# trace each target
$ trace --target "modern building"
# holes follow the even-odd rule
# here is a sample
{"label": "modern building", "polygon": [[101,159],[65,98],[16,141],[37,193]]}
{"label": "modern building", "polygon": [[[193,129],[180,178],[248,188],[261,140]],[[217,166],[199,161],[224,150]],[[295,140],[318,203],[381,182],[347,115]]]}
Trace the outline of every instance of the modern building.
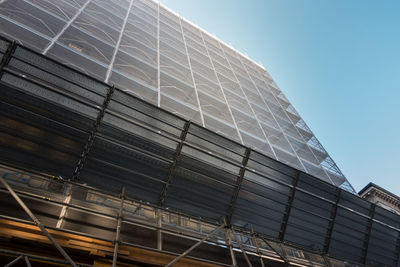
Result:
{"label": "modern building", "polygon": [[360,197],[369,201],[377,205],[393,212],[397,214],[400,214],[400,197],[377,185],[371,182],[370,182],[362,189],[358,193]]}
{"label": "modern building", "polygon": [[158,2],[142,0],[2,0],[0,4],[0,186],[0,264],[10,266],[25,260],[28,267],[32,261],[36,266],[70,265],[75,266],[198,266],[202,267],[233,266],[336,266],[400,266],[400,216],[357,196],[337,167],[267,73],[264,68],[166,8]]}
{"label": "modern building", "polygon": [[265,69],[259,64],[157,2],[149,0],[73,0],[69,1],[61,0],[48,1],[38,0],[8,0],[0,2],[0,34],[15,40],[43,54],[82,71],[107,83],[111,83],[147,101],[252,148],[284,163],[350,191],[355,192],[335,163]]}

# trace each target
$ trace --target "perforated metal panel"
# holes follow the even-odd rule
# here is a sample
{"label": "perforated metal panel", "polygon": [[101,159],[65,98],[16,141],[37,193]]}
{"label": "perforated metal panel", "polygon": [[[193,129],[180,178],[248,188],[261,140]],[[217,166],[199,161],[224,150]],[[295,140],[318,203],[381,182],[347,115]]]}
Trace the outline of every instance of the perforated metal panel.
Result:
{"label": "perforated metal panel", "polygon": [[28,0],[2,1],[0,5],[0,34],[4,35],[96,78],[114,84],[123,90],[128,91],[138,97],[201,125],[207,128],[292,166],[350,191],[354,190],[293,107],[263,67],[176,14],[160,3],[150,0],[78,0],[70,1],[62,0],[50,1]]}
{"label": "perforated metal panel", "polygon": [[[329,183],[258,152],[237,142],[140,99],[129,91],[123,90],[99,81],[19,45],[3,40],[0,47],[3,57],[0,78],[1,93],[0,108],[1,150],[0,163],[26,170],[74,179],[78,182],[116,194],[125,186],[127,196],[139,202],[202,218],[217,224],[221,217],[226,217],[231,225],[243,231],[249,231],[250,225],[260,236],[340,259],[375,266],[395,266],[399,263],[400,216],[389,212]],[[109,238],[116,221],[108,220],[100,223],[101,235]],[[71,220],[66,222],[66,228],[73,230],[80,226],[80,212],[70,212]],[[294,164],[297,158],[282,150],[277,156]],[[89,227],[84,230],[93,235],[96,230]],[[50,218],[43,217],[50,225],[56,222]]]}

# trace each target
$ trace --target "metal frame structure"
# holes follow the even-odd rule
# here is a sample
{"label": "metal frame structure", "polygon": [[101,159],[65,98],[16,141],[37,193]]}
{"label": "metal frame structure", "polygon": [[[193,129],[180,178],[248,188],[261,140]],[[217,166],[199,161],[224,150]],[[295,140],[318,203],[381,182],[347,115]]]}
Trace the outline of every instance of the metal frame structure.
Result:
{"label": "metal frame structure", "polygon": [[[239,257],[234,251],[244,252],[242,260],[251,266],[260,260],[257,245],[247,245],[238,239],[238,233],[265,243],[264,254],[292,265],[297,259],[304,264],[304,254],[310,253],[320,260],[311,264],[325,264],[326,257],[369,265],[398,266],[400,216],[378,207],[372,208],[370,203],[350,193],[235,142],[126,93],[114,86],[103,83],[11,41],[0,39],[1,64],[0,83],[2,94],[0,105],[1,146],[0,163],[17,169],[2,176],[8,179],[21,170],[40,174],[31,182],[45,185],[33,187],[13,181],[19,189],[15,190],[22,199],[39,201],[43,205],[55,205],[68,208],[64,217],[65,222],[61,230],[77,229],[85,235],[85,230],[71,220],[77,210],[102,218],[96,220],[100,225],[87,227],[97,234],[97,228],[110,229],[98,234],[100,238],[114,242],[117,253],[119,244],[135,245],[124,224],[162,232],[164,245],[169,235],[178,238],[182,231],[166,227],[165,223],[158,223],[157,212],[182,213],[199,221],[206,221],[215,228],[226,224],[220,222],[221,217],[227,218],[225,236],[210,240],[209,233],[189,233],[184,236],[201,245],[230,251],[234,266]],[[129,210],[134,215],[144,207],[151,207],[152,220],[138,223],[137,219],[128,219],[122,212]],[[52,180],[56,183],[72,185],[85,191],[77,195],[73,189],[54,192],[49,185]],[[107,195],[102,205],[91,202],[92,192],[100,191]],[[2,217],[9,218],[10,209],[4,208]],[[45,227],[58,229],[56,220]],[[64,194],[71,194],[71,200],[66,203]],[[130,198],[130,208],[124,208]],[[287,245],[297,249],[287,251]],[[43,199],[42,194],[54,196]],[[119,195],[123,186],[124,193]],[[162,251],[168,251],[163,245]]]}
{"label": "metal frame structure", "polygon": [[107,83],[111,83],[122,90],[201,125],[293,167],[353,192],[354,190],[331,158],[263,67],[247,57],[172,11],[156,0],[117,0],[103,1],[99,0],[67,1],[63,0],[45,1],[25,0],[27,1],[1,1],[0,6],[0,22],[4,26],[1,30],[0,34],[5,35],[41,53],[80,70]]}

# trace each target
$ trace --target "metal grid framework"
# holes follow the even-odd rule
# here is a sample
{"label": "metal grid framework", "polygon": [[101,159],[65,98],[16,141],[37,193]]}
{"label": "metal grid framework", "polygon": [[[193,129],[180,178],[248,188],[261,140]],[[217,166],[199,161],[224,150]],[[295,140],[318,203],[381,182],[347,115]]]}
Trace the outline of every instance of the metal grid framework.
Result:
{"label": "metal grid framework", "polygon": [[108,83],[111,83],[122,90],[199,124],[209,129],[305,172],[352,192],[355,191],[290,103],[263,67],[253,61],[168,9],[160,3],[149,0],[51,0],[7,0],[0,2],[0,29],[1,33],[33,49]]}
{"label": "metal grid framework", "polygon": [[[288,244],[343,260],[375,266],[397,266],[399,262],[400,240],[400,216],[370,203],[357,196],[242,145],[140,99],[123,90],[92,78],[13,42],[0,40],[0,88],[2,93],[0,103],[0,139],[1,145],[0,160],[2,164],[66,179],[71,178],[75,181],[105,190],[110,194],[120,194],[123,187],[125,196],[142,204],[183,213],[220,226],[220,217],[225,217],[230,230],[237,229],[243,232],[253,232],[264,240],[271,240]],[[9,205],[1,205],[3,215],[14,212]],[[88,192],[77,196],[88,199]],[[71,225],[79,229],[80,222]],[[75,214],[74,220],[80,216]]]}

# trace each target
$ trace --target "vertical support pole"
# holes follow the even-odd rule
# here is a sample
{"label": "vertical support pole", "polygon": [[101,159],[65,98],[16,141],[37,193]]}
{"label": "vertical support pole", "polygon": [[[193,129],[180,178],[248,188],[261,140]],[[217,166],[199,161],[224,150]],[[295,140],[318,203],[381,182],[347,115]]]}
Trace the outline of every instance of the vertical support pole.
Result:
{"label": "vertical support pole", "polygon": [[232,263],[232,267],[238,267],[235,255],[233,250],[232,241],[230,235],[230,229],[228,228],[226,228],[225,233],[226,239],[226,243],[229,249],[229,250],[231,257]]}
{"label": "vertical support pole", "polygon": [[366,264],[367,254],[368,250],[369,242],[370,237],[373,223],[373,220],[375,212],[376,204],[372,203],[370,208],[369,215],[369,219],[367,229],[363,246],[362,260],[363,264]]}
{"label": "vertical support pole", "polygon": [[31,264],[27,256],[24,256],[25,264],[26,262],[27,267],[31,267]]}
{"label": "vertical support pole", "polygon": [[255,246],[258,254],[260,258],[260,262],[262,267],[265,267],[262,256],[262,254],[259,247],[258,240],[254,235],[254,230],[252,224],[251,226],[251,236],[253,243]]}
{"label": "vertical support pole", "polygon": [[296,190],[298,182],[300,175],[300,171],[298,171],[296,175],[293,187],[291,189],[287,207],[286,208],[285,213],[281,227],[279,235],[279,240],[282,241],[284,240],[284,236],[286,231],[288,221],[291,209],[293,203]]}
{"label": "vertical support pole", "polygon": [[339,202],[342,190],[339,187],[336,195],[335,202],[335,203],[331,211],[331,216],[330,218],[331,220],[329,224],[328,231],[327,235],[325,239],[325,245],[324,243],[323,253],[326,254],[329,252],[329,249],[334,226]]}
{"label": "vertical support pole", "polygon": [[122,188],[121,197],[121,202],[118,215],[117,229],[116,230],[115,244],[113,256],[112,267],[116,267],[118,252],[119,245],[120,241],[120,232],[123,214],[123,208],[125,197],[125,187]]}
{"label": "vertical support pole", "polygon": [[162,229],[161,231],[162,225],[162,213],[160,209],[158,209],[156,210],[157,220],[157,228],[158,226],[157,233],[157,249],[161,251],[162,249]]}
{"label": "vertical support pole", "polygon": [[[57,221],[56,228],[60,228],[63,227],[65,220],[65,218],[68,207],[67,205],[64,205],[61,210],[59,217],[59,220]],[[72,196],[72,184],[68,184],[66,187],[65,192],[65,198],[63,202],[67,204],[70,204]]]}
{"label": "vertical support pole", "polygon": [[237,241],[237,245],[238,244],[240,249],[241,249],[243,255],[249,267],[252,267],[252,265],[248,257],[242,244],[238,239],[236,234],[232,228],[230,232],[233,236],[236,243]]}
{"label": "vertical support pole", "polygon": [[63,256],[71,266],[76,267],[78,266],[75,263],[64,250],[47,230],[44,226],[31,211],[19,197],[3,178],[4,177],[0,177],[1,182],[6,188],[18,203],[24,210],[33,221],[39,228],[43,233],[50,241]]}

